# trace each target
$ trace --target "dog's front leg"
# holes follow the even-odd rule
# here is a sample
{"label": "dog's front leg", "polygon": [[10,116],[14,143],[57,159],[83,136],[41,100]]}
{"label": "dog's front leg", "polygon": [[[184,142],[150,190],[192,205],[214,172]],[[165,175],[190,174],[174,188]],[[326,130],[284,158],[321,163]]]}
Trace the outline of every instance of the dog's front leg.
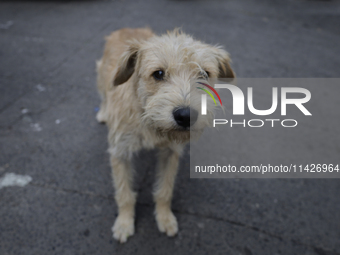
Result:
{"label": "dog's front leg", "polygon": [[173,191],[174,184],[176,176],[178,169],[179,159],[182,149],[181,147],[175,150],[168,148],[159,150],[159,157],[157,179],[154,192],[154,200],[156,204],[155,212],[157,224],[160,232],[165,232],[169,236],[174,236],[178,231],[178,226],[176,218],[171,210],[171,202]]}
{"label": "dog's front leg", "polygon": [[129,161],[124,159],[118,158],[112,155],[111,157],[111,161],[113,180],[114,185],[115,189],[115,198],[118,208],[118,215],[114,224],[112,228],[114,238],[122,243],[126,241],[128,237],[134,235],[134,222],[135,210],[136,194],[132,188],[132,169]]}

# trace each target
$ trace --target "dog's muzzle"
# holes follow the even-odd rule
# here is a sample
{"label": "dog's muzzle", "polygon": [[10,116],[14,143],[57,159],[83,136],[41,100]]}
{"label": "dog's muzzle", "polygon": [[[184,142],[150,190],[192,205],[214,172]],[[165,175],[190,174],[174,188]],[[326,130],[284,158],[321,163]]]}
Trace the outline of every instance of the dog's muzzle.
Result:
{"label": "dog's muzzle", "polygon": [[184,128],[188,128],[193,125],[194,125],[197,120],[198,116],[198,112],[196,110],[192,109],[189,107],[186,107],[182,108],[178,108],[174,109],[173,114],[174,119],[179,126]]}

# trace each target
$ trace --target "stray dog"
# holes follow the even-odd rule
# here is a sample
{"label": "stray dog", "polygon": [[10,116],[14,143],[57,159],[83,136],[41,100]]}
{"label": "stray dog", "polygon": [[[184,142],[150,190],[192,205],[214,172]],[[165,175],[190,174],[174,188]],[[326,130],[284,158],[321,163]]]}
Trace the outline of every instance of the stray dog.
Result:
{"label": "stray dog", "polygon": [[212,78],[234,78],[234,73],[230,66],[229,54],[221,48],[202,43],[185,34],[178,29],[161,36],[156,36],[149,28],[132,29],[126,28],[114,32],[108,37],[102,59],[97,62],[97,85],[102,101],[100,109],[96,117],[99,122],[107,124],[109,133],[108,137],[110,158],[115,192],[115,198],[118,208],[118,215],[112,228],[114,238],[121,242],[126,242],[127,238],[134,234],[134,225],[136,194],[132,187],[133,171],[130,163],[133,154],[143,148],[159,148],[159,157],[157,177],[153,195],[155,203],[155,215],[159,231],[164,232],[169,236],[174,236],[178,231],[178,226],[176,218],[171,210],[171,202],[174,184],[179,162],[184,146],[191,138],[199,136],[211,121],[213,112],[209,110],[207,115],[199,115],[200,101],[192,98],[200,98],[202,92],[191,85],[192,80]]}

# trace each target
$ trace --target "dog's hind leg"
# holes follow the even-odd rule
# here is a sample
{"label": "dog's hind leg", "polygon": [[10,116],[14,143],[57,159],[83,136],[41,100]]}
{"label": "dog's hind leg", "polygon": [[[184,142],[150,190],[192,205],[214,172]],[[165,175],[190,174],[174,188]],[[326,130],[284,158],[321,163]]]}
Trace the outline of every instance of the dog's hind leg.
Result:
{"label": "dog's hind leg", "polygon": [[134,222],[135,210],[136,194],[132,188],[132,181],[133,175],[131,166],[129,161],[124,159],[118,158],[112,155],[111,156],[111,162],[113,179],[115,190],[115,198],[118,208],[118,215],[114,224],[112,228],[114,238],[122,243],[126,241],[128,237],[134,235]]}
{"label": "dog's hind leg", "polygon": [[105,124],[106,120],[106,97],[103,97],[102,100],[101,105],[98,112],[96,116],[97,121],[100,123]]}
{"label": "dog's hind leg", "polygon": [[100,70],[102,67],[102,60],[100,60],[96,62],[97,76],[97,86],[98,90],[101,100],[101,105],[98,112],[96,116],[97,121],[100,123],[105,123],[106,121],[106,115],[107,95],[105,85],[105,80],[102,76],[103,71],[102,73]]}
{"label": "dog's hind leg", "polygon": [[176,218],[171,210],[171,202],[173,191],[174,184],[178,169],[179,159],[182,149],[183,148],[179,147],[175,150],[169,148],[161,149],[159,153],[159,157],[157,179],[154,192],[154,200],[156,204],[155,212],[157,224],[160,232],[165,232],[169,236],[174,236],[178,231],[178,226]]}

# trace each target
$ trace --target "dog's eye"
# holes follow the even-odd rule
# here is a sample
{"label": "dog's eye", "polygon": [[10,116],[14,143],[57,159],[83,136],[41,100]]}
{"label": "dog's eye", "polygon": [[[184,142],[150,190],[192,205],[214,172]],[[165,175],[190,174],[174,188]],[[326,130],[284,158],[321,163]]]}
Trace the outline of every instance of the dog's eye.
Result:
{"label": "dog's eye", "polygon": [[153,76],[156,80],[163,80],[164,78],[164,71],[162,70],[158,70],[156,71],[152,74]]}
{"label": "dog's eye", "polygon": [[204,78],[204,79],[208,79],[210,75],[210,73],[206,71],[202,72],[200,72],[200,76]]}

